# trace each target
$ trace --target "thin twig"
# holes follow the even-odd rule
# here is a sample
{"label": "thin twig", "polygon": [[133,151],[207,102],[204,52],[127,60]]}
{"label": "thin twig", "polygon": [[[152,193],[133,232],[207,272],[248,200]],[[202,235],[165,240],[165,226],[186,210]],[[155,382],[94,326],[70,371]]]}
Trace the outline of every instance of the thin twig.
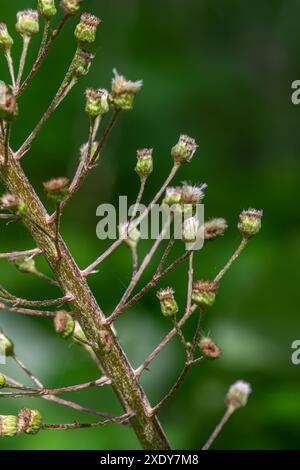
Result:
{"label": "thin twig", "polygon": [[232,410],[229,408],[228,407],[224,415],[219,423],[211,435],[206,443],[203,447],[202,450],[208,450],[211,446],[213,442],[221,431],[228,420],[232,414]]}
{"label": "thin twig", "polygon": [[188,279],[188,291],[187,296],[186,311],[189,311],[191,307],[192,300],[192,296],[193,278],[193,256],[194,252],[192,251],[191,251],[189,256],[189,260]]}
{"label": "thin twig", "polygon": [[128,227],[128,231],[129,231],[131,222],[133,221],[135,217],[142,199],[144,193],[146,180],[144,177],[143,179],[141,179],[139,192],[136,199],[131,217],[129,221]]}
{"label": "thin twig", "polygon": [[0,310],[3,310],[22,314],[26,315],[44,317],[55,317],[57,312],[53,311],[39,310],[28,309],[20,307],[16,307],[8,305],[2,302],[0,302]]}
{"label": "thin twig", "polygon": [[48,34],[50,29],[51,21],[51,20],[46,19],[44,25],[43,34],[40,47],[38,54],[38,58],[44,49],[47,43]]}
{"label": "thin twig", "polygon": [[5,55],[7,62],[10,75],[12,83],[13,88],[15,91],[16,86],[14,68],[13,61],[10,50],[6,50],[8,51],[5,51]]}
{"label": "thin twig", "polygon": [[136,275],[138,270],[138,255],[137,248],[135,247],[131,247],[132,261],[132,277],[133,279]]}
{"label": "thin twig", "polygon": [[240,244],[234,253],[221,271],[218,273],[213,282],[216,284],[218,284],[221,279],[234,262],[239,256],[248,243],[248,239],[247,238],[243,238]]}
{"label": "thin twig", "polygon": [[116,121],[120,113],[120,110],[115,110],[112,117],[107,126],[98,144],[96,149],[91,158],[89,167],[90,166],[91,168],[95,163],[102,149],[103,148],[110,133],[113,128]]}
{"label": "thin twig", "polygon": [[28,52],[29,45],[31,38],[31,37],[27,35],[23,35],[23,46],[20,60],[18,74],[17,76],[16,87],[18,91],[20,85],[25,65]]}
{"label": "thin twig", "polygon": [[11,303],[15,306],[24,306],[43,307],[59,305],[62,305],[69,302],[73,300],[73,297],[67,295],[56,299],[42,300],[30,300],[16,297],[11,294],[1,286],[0,287],[0,298],[5,299],[7,302]]}
{"label": "thin twig", "polygon": [[39,248],[35,248],[35,249],[20,251],[16,251],[5,253],[0,253],[0,259],[16,258],[19,257],[28,256],[32,258],[33,257],[38,255],[42,253],[42,250]]}
{"label": "thin twig", "polygon": [[124,424],[128,422],[133,415],[133,414],[128,413],[118,417],[116,416],[112,418],[108,419],[104,421],[100,421],[92,423],[83,423],[76,421],[72,423],[60,424],[42,424],[41,429],[46,430],[68,430],[82,428],[90,428],[111,424]]}

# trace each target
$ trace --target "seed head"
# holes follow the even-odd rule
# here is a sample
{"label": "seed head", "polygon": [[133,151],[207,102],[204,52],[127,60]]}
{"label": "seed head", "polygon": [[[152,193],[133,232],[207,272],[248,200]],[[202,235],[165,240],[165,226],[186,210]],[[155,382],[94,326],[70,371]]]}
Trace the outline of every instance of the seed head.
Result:
{"label": "seed head", "polygon": [[222,354],[220,348],[213,342],[211,338],[207,337],[203,337],[200,341],[199,343],[199,347],[201,351],[201,352],[205,358],[213,360],[218,359],[221,355]]}
{"label": "seed head", "polygon": [[23,408],[18,415],[17,424],[17,434],[23,434],[21,433],[31,434],[35,434],[40,430],[42,423],[42,418],[40,412],[37,410],[30,409],[28,408]]}
{"label": "seed head", "polygon": [[75,35],[80,45],[90,44],[94,42],[96,38],[97,29],[101,21],[98,17],[88,13],[85,13],[81,15],[80,21],[76,27],[75,31]]}
{"label": "seed head", "polygon": [[7,26],[5,23],[0,23],[0,49],[1,49],[5,51],[9,51],[11,48],[13,44],[13,40],[8,31]]}
{"label": "seed head", "polygon": [[86,105],[85,110],[91,118],[96,118],[105,114],[109,111],[109,105],[108,100],[109,94],[107,90],[102,88],[96,89],[90,88],[86,90]]}
{"label": "seed head", "polygon": [[226,220],[222,218],[216,218],[208,221],[204,223],[204,239],[207,240],[212,240],[218,237],[219,236],[223,236],[225,232],[228,227]]}
{"label": "seed head", "polygon": [[39,14],[37,10],[27,9],[28,10],[21,11],[17,13],[17,17],[16,30],[19,33],[23,36],[27,36],[30,37],[39,32]]}
{"label": "seed head", "polygon": [[83,0],[61,0],[61,6],[64,11],[67,15],[75,15],[79,12],[82,1]]}
{"label": "seed head", "polygon": [[75,325],[75,323],[73,317],[67,312],[62,310],[57,312],[55,317],[54,320],[54,325],[56,333],[57,333],[65,339],[66,339],[72,335],[74,331]]}
{"label": "seed head", "polygon": [[11,87],[7,86],[3,81],[0,81],[0,118],[8,122],[13,122],[16,118],[18,114],[18,107],[15,95],[13,93]]}
{"label": "seed head", "polygon": [[17,431],[17,417],[12,415],[0,415],[0,437],[12,437],[16,435]]}
{"label": "seed head", "polygon": [[153,169],[153,160],[152,155],[153,149],[151,148],[143,148],[145,149],[141,149],[137,150],[137,163],[135,169],[136,172],[142,180],[144,180],[152,173]]}
{"label": "seed head", "polygon": [[207,281],[200,280],[193,283],[192,298],[193,302],[203,308],[210,307],[214,304],[216,296],[217,286],[215,283]]}
{"label": "seed head", "polygon": [[175,299],[174,295],[174,291],[171,287],[167,287],[159,290],[156,295],[160,302],[161,310],[162,313],[165,317],[170,318],[174,318],[176,315],[179,309],[178,310],[178,305]]}
{"label": "seed head", "polygon": [[55,0],[38,0],[38,9],[40,14],[47,20],[49,20],[56,15],[57,11],[55,4]]}
{"label": "seed head", "polygon": [[130,225],[126,222],[124,222],[119,225],[119,230],[120,238],[123,238],[125,242],[128,246],[135,249],[141,237],[141,234],[139,230],[135,227],[134,227],[129,230],[128,229],[128,225]]}
{"label": "seed head", "polygon": [[175,163],[180,165],[181,164],[190,162],[198,146],[193,138],[190,137],[186,135],[181,135],[177,144],[172,148],[171,153],[173,159]]}
{"label": "seed head", "polygon": [[43,183],[44,189],[47,195],[47,197],[57,203],[61,202],[68,194],[69,190],[69,179],[65,177],[57,177],[59,178],[55,178]]}
{"label": "seed head", "polygon": [[261,219],[263,215],[263,210],[249,209],[248,210],[244,210],[240,215],[240,220],[238,224],[238,228],[239,230],[245,238],[249,238],[255,235],[260,231],[261,227]]}
{"label": "seed head", "polygon": [[119,74],[116,69],[113,70],[114,76],[112,82],[112,88],[110,98],[113,105],[117,110],[132,110],[135,95],[139,92],[143,84],[142,80],[134,82],[127,80],[124,76]]}
{"label": "seed head", "polygon": [[182,184],[181,203],[184,204],[190,204],[194,206],[200,203],[204,197],[205,196],[204,191],[208,185],[204,184],[198,186],[196,185],[191,185],[185,182]]}
{"label": "seed head", "polygon": [[83,77],[84,76],[88,74],[90,67],[92,62],[95,57],[95,55],[84,50],[80,49],[76,55],[73,66],[73,75],[77,78]]}
{"label": "seed head", "polygon": [[247,403],[248,398],[251,392],[251,388],[250,384],[241,380],[240,380],[231,385],[225,399],[225,402],[230,410],[234,411],[239,408],[245,406]]}

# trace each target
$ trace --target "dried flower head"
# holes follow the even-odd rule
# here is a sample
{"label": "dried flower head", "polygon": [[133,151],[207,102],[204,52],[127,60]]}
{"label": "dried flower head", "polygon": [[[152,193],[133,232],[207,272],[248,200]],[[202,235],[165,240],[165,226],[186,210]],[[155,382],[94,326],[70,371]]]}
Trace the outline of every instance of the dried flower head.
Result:
{"label": "dried flower head", "polygon": [[0,437],[13,437],[16,435],[17,431],[17,417],[12,415],[0,415]]}
{"label": "dried flower head", "polygon": [[143,84],[142,79],[134,82],[127,80],[124,76],[119,74],[116,69],[113,70],[114,76],[112,80],[111,101],[114,107],[119,110],[131,110],[133,106],[134,97],[140,90]]}
{"label": "dried flower head", "polygon": [[57,177],[59,178],[54,178],[48,181],[43,183],[44,189],[46,193],[48,198],[56,202],[61,202],[67,195],[69,191],[69,179],[65,177]]}
{"label": "dried flower head", "polygon": [[142,180],[144,180],[152,173],[153,169],[153,160],[152,156],[153,150],[152,148],[143,148],[145,149],[141,149],[137,150],[137,163],[135,169],[136,172]]}
{"label": "dried flower head", "polygon": [[238,224],[238,228],[239,230],[245,238],[249,238],[255,235],[260,231],[261,227],[261,219],[263,215],[263,210],[249,209],[248,210],[244,210],[240,215],[240,220]]}
{"label": "dried flower head", "polygon": [[160,302],[161,310],[162,313],[165,317],[170,318],[174,318],[179,310],[178,305],[175,299],[174,295],[174,291],[171,287],[167,287],[159,290],[156,295]]}
{"label": "dried flower head", "polygon": [[6,24],[1,22],[0,25],[0,49],[1,49],[5,51],[11,50],[10,49],[13,44],[13,40],[8,31],[7,26]]}
{"label": "dried flower head", "polygon": [[21,35],[30,37],[39,32],[39,13],[37,10],[27,9],[28,10],[21,11],[17,13],[17,16],[16,31],[21,34]]}
{"label": "dried flower head", "polygon": [[200,203],[204,197],[205,196],[204,191],[205,190],[207,186],[206,184],[199,185],[191,185],[186,182],[182,183],[181,202],[183,204],[190,204],[194,206]]}
{"label": "dried flower head", "polygon": [[108,100],[109,94],[107,90],[102,88],[96,89],[90,88],[86,90],[86,105],[85,110],[91,118],[95,118],[102,115],[106,114],[109,110],[109,105]]}
{"label": "dried flower head", "polygon": [[219,347],[213,342],[211,338],[207,337],[203,337],[200,341],[199,343],[199,347],[201,352],[205,358],[213,360],[218,359],[221,355],[222,353]]}
{"label": "dried flower head", "polygon": [[11,88],[12,87],[7,86],[3,81],[0,81],[0,118],[7,122],[11,122],[15,120],[18,114],[18,108],[16,98]]}
{"label": "dried flower head", "polygon": [[200,280],[193,283],[192,297],[192,301],[203,308],[210,307],[214,304],[216,295],[217,288],[218,286],[213,282]]}
{"label": "dried flower head", "polygon": [[64,11],[67,15],[76,15],[79,11],[83,0],[61,0],[61,6]]}
{"label": "dried flower head", "polygon": [[251,388],[250,384],[241,380],[240,380],[231,385],[225,399],[225,403],[226,403],[230,411],[233,411],[237,409],[246,405],[247,403],[248,398],[251,392]]}
{"label": "dried flower head", "polygon": [[65,339],[66,339],[72,335],[74,331],[75,325],[75,323],[73,317],[67,312],[63,310],[61,310],[56,313],[54,320],[54,325],[56,333],[57,333]]}
{"label": "dried flower head", "polygon": [[37,410],[30,409],[28,408],[23,408],[18,415],[17,424],[17,434],[23,434],[21,433],[31,434],[35,434],[40,430],[42,423],[42,418],[40,412]]}
{"label": "dried flower head", "polygon": [[88,52],[84,50],[80,49],[77,53],[75,59],[74,58],[73,71],[72,69],[73,75],[77,78],[79,78],[84,76],[88,74],[91,64],[95,57],[95,54]]}
{"label": "dried flower head", "polygon": [[222,218],[216,218],[208,221],[204,223],[204,239],[207,240],[212,240],[220,236],[224,235],[224,234],[228,227],[226,220]]}
{"label": "dried flower head", "polygon": [[96,38],[97,29],[101,21],[98,17],[88,13],[83,13],[80,18],[80,21],[76,27],[75,31],[75,35],[77,39],[80,44],[90,44],[94,42]]}
{"label": "dried flower head", "polygon": [[124,222],[119,225],[119,230],[120,238],[124,239],[125,243],[130,247],[135,249],[141,237],[141,234],[137,227],[134,227],[129,230],[129,226],[128,222]]}
{"label": "dried flower head", "polygon": [[176,164],[181,164],[190,162],[198,146],[195,141],[196,140],[186,135],[181,135],[177,144],[172,148],[171,153],[173,159]]}
{"label": "dried flower head", "polygon": [[46,20],[50,20],[52,17],[56,15],[57,11],[55,4],[55,0],[38,0],[38,8],[39,12]]}

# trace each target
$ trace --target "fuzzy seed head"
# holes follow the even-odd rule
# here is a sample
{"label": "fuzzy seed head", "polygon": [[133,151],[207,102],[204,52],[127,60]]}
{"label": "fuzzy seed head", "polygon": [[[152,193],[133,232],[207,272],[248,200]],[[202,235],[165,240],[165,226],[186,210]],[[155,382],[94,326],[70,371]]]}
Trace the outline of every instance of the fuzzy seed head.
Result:
{"label": "fuzzy seed head", "polygon": [[40,14],[47,20],[49,20],[56,15],[57,11],[55,4],[55,0],[38,0],[38,9]]}
{"label": "fuzzy seed head", "polygon": [[105,114],[109,111],[109,105],[108,100],[109,94],[107,90],[102,88],[96,89],[90,88],[86,90],[86,105],[85,110],[91,118],[95,118],[99,116],[103,116]]}
{"label": "fuzzy seed head", "polygon": [[0,118],[7,122],[13,122],[16,118],[18,114],[18,107],[15,95],[13,94],[12,89],[8,86],[2,81],[0,81]]}
{"label": "fuzzy seed head", "polygon": [[207,240],[212,240],[218,237],[219,236],[223,236],[228,227],[226,220],[222,218],[215,218],[205,222],[204,227],[204,239]]}
{"label": "fuzzy seed head", "polygon": [[30,37],[39,32],[39,13],[37,10],[27,9],[28,10],[21,11],[17,13],[17,16],[16,31],[21,34],[21,35]]}
{"label": "fuzzy seed head", "polygon": [[181,203],[184,204],[190,204],[194,206],[200,203],[204,197],[205,196],[204,191],[208,185],[204,184],[198,186],[196,185],[191,185],[185,182],[184,182],[182,186],[181,199]]}
{"label": "fuzzy seed head", "polygon": [[13,44],[13,40],[8,31],[7,26],[5,23],[0,23],[0,49],[2,49],[4,51],[9,51],[11,48]]}
{"label": "fuzzy seed head", "polygon": [[249,238],[255,235],[260,231],[261,227],[261,221],[263,214],[263,210],[249,209],[248,210],[244,210],[240,215],[240,219],[238,224],[238,228],[241,233],[245,238]]}
{"label": "fuzzy seed head", "polygon": [[23,434],[21,433],[31,434],[35,434],[40,430],[42,423],[42,418],[40,412],[37,410],[30,409],[28,408],[23,408],[18,415],[17,424],[17,434]]}
{"label": "fuzzy seed head", "polygon": [[200,280],[193,283],[192,298],[193,302],[203,308],[210,307],[214,304],[216,296],[217,286],[214,282]]}
{"label": "fuzzy seed head", "polygon": [[16,435],[17,431],[17,417],[12,415],[0,415],[0,437],[13,437]]}
{"label": "fuzzy seed head", "polygon": [[78,41],[81,45],[94,43],[95,42],[97,29],[101,21],[98,17],[88,13],[85,13],[81,15],[80,21],[76,27],[75,31],[75,35]]}
{"label": "fuzzy seed head", "polygon": [[213,342],[211,338],[207,337],[203,337],[200,341],[199,346],[201,352],[205,358],[213,360],[218,359],[221,355],[222,354],[220,348]]}
{"label": "fuzzy seed head", "polygon": [[68,312],[61,310],[56,313],[54,320],[54,325],[56,333],[57,333],[65,339],[66,339],[72,335],[74,331],[75,325],[74,319],[73,318]]}
{"label": "fuzzy seed head", "polygon": [[112,87],[110,99],[114,107],[119,110],[132,110],[135,95],[139,92],[143,84],[142,80],[135,81],[135,82],[128,80],[122,75],[119,74],[116,69],[113,70],[114,76],[112,82]]}
{"label": "fuzzy seed head", "polygon": [[181,164],[190,162],[198,146],[195,141],[196,140],[186,135],[181,135],[177,144],[172,148],[171,153],[173,159],[175,163],[180,165]]}
{"label": "fuzzy seed head", "polygon": [[248,398],[252,390],[251,389],[251,385],[248,383],[241,380],[240,380],[231,385],[225,399],[225,402],[230,410],[233,411],[237,409],[246,405],[248,400]]}

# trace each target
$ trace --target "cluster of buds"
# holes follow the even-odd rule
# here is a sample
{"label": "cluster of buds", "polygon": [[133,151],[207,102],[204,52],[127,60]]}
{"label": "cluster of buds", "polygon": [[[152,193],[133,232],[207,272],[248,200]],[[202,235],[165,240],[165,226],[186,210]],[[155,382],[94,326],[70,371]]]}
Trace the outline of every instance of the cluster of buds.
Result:
{"label": "cluster of buds", "polygon": [[186,135],[181,135],[177,144],[172,148],[171,153],[173,159],[175,163],[175,164],[179,165],[181,164],[190,162],[198,146],[193,138],[190,137]]}
{"label": "cluster of buds", "polygon": [[119,234],[121,239],[124,239],[124,241],[130,248],[135,249],[141,237],[141,234],[137,227],[134,227],[129,229],[129,224],[126,222],[124,222],[119,225]]}
{"label": "cluster of buds", "polygon": [[216,296],[217,286],[214,282],[204,281],[201,280],[194,282],[192,292],[192,298],[193,302],[203,308],[210,307],[214,304]]}
{"label": "cluster of buds", "polygon": [[216,218],[208,221],[204,223],[204,240],[208,241],[216,238],[220,236],[223,236],[228,227],[228,225],[225,219],[221,218]]}
{"label": "cluster of buds", "polygon": [[0,352],[4,353],[6,357],[13,356],[14,354],[14,345],[12,341],[0,330]]}
{"label": "cluster of buds", "polygon": [[17,103],[16,98],[10,86],[6,85],[3,81],[0,81],[0,118],[7,122],[11,122],[15,120],[18,114],[18,107]]}
{"label": "cluster of buds", "polygon": [[0,204],[1,208],[9,210],[15,213],[20,216],[24,215],[26,210],[26,206],[24,202],[18,197],[12,194],[6,193],[0,197]]}
{"label": "cluster of buds", "polygon": [[164,316],[168,318],[174,318],[178,312],[179,308],[174,296],[174,291],[171,287],[167,287],[159,290],[156,295],[160,302],[161,311]]}
{"label": "cluster of buds", "polygon": [[38,9],[40,14],[47,20],[49,20],[56,15],[57,11],[55,4],[55,0],[38,0]]}
{"label": "cluster of buds", "polygon": [[143,83],[141,80],[134,82],[128,80],[123,76],[118,73],[116,69],[113,70],[114,76],[112,80],[112,88],[110,98],[111,102],[116,110],[132,110],[135,95],[139,92],[141,88]]}
{"label": "cluster of buds", "polygon": [[143,181],[152,173],[153,169],[153,160],[152,156],[153,150],[152,148],[144,148],[146,149],[141,149],[137,150],[137,161],[135,169],[136,173],[140,176],[141,181]]}
{"label": "cluster of buds", "polygon": [[199,345],[199,347],[202,354],[206,359],[214,360],[219,358],[220,357],[222,353],[220,348],[214,343],[210,337],[204,337],[200,340]]}
{"label": "cluster of buds", "polygon": [[241,407],[243,407],[247,404],[248,398],[251,392],[251,387],[249,383],[240,380],[236,382],[230,387],[225,399],[225,402],[228,407],[229,411],[232,412]]}
{"label": "cluster of buds", "polygon": [[200,224],[199,220],[197,216],[193,216],[184,220],[183,224],[182,233],[182,240],[186,243],[194,243],[197,241],[200,228]]}
{"label": "cluster of buds", "polygon": [[31,37],[35,34],[39,32],[39,14],[37,10],[27,9],[28,10],[21,11],[17,13],[17,16],[16,31],[23,36]]}
{"label": "cluster of buds", "polygon": [[76,15],[79,11],[81,6],[82,0],[61,0],[61,6],[64,11],[66,15]]}
{"label": "cluster of buds", "polygon": [[79,78],[84,76],[88,74],[90,67],[92,62],[95,57],[95,55],[91,53],[81,49],[76,53],[76,56],[74,60],[72,71],[73,75],[75,78]]}
{"label": "cluster of buds", "polygon": [[8,31],[7,26],[5,23],[0,23],[0,49],[1,49],[6,52],[10,50],[13,44],[13,40]]}
{"label": "cluster of buds", "polygon": [[94,89],[90,88],[86,90],[86,105],[85,110],[90,117],[94,119],[105,114],[109,111],[109,107],[108,98],[109,94],[107,90],[99,88],[100,89]]}
{"label": "cluster of buds", "polygon": [[88,13],[85,13],[81,15],[80,21],[76,27],[75,31],[75,35],[77,39],[80,46],[93,43],[95,41],[97,29],[101,21],[98,17]]}
{"label": "cluster of buds", "polygon": [[43,183],[44,189],[48,198],[52,200],[56,203],[60,203],[67,196],[69,192],[69,179],[65,177],[57,177],[59,178],[55,178]]}
{"label": "cluster of buds", "polygon": [[247,209],[249,210],[244,210],[240,215],[240,219],[238,224],[238,228],[239,230],[245,238],[249,238],[255,235],[260,231],[261,227],[261,220],[263,213],[263,211],[254,209]]}
{"label": "cluster of buds", "polygon": [[54,326],[56,333],[63,337],[61,338],[67,339],[73,334],[75,326],[75,322],[72,316],[67,312],[63,310],[61,310],[56,313],[54,320]]}

